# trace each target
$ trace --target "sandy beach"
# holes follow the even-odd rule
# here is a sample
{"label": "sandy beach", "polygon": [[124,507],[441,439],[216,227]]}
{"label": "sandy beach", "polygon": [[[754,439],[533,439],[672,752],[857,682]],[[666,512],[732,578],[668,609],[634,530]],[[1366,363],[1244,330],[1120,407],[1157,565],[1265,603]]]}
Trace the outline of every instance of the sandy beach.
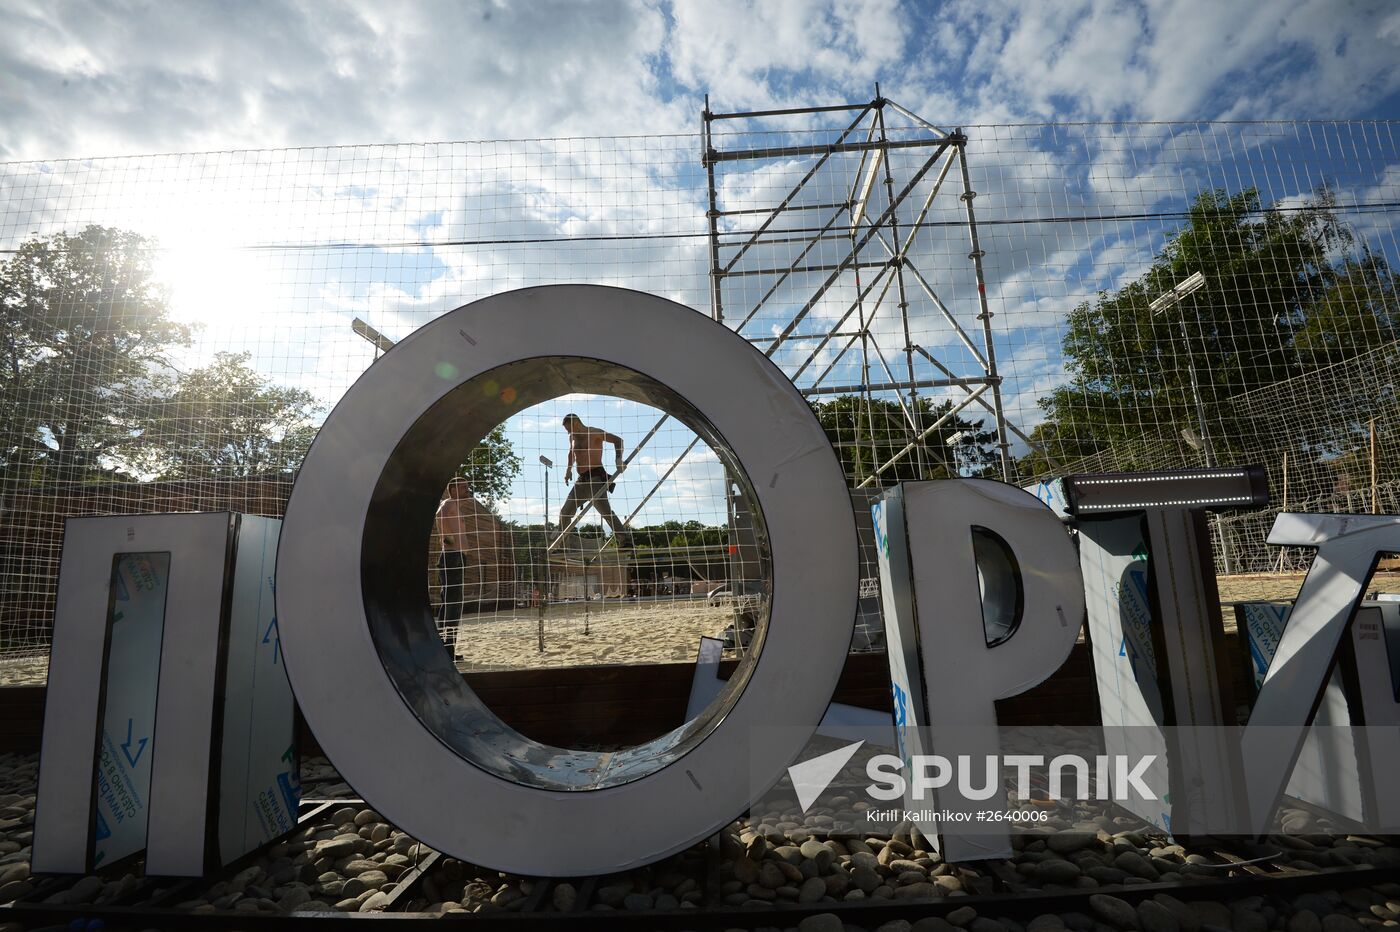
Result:
{"label": "sandy beach", "polygon": [[456,628],[455,655],[459,669],[466,672],[612,664],[693,663],[697,656],[701,637],[719,637],[734,618],[733,606],[712,607],[703,599],[661,600],[639,601],[615,600],[553,604],[544,614],[544,652],[539,651],[539,609],[528,608],[466,619]]}
{"label": "sandy beach", "polygon": [[[551,604],[544,618],[544,652],[538,649],[539,613],[530,607],[472,617],[461,622],[454,640],[449,627],[443,634],[462,672],[619,664],[694,663],[701,636],[720,637],[735,615],[731,604],[713,608],[703,599],[660,599],[641,601],[613,600]],[[1232,602],[1254,600],[1290,600],[1296,597],[1303,573],[1224,576],[1217,579],[1226,631],[1236,629]],[[47,679],[47,656],[0,659],[0,685],[42,685]],[[1377,571],[1367,591],[1400,592],[1400,570]]]}
{"label": "sandy beach", "polygon": [[[701,636],[718,637],[734,616],[732,607],[711,608],[702,600],[611,601],[590,603],[587,635],[583,602],[551,605],[545,616],[545,651],[538,651],[538,612],[533,609],[520,609],[507,614],[485,615],[463,622],[458,629],[456,660],[463,672],[609,664],[694,662]],[[1235,631],[1234,602],[1260,600],[1283,601],[1295,598],[1305,576],[1301,573],[1222,576],[1218,580],[1225,630]],[[1368,591],[1400,592],[1400,571],[1377,572]]]}
{"label": "sandy beach", "polygon": [[[1287,601],[1295,599],[1304,579],[1304,573],[1290,574],[1254,574],[1217,577],[1217,581],[1222,607],[1222,614],[1227,631],[1235,631],[1235,617],[1231,603],[1242,601]],[[1377,570],[1367,588],[1367,592],[1400,593],[1400,570]]]}

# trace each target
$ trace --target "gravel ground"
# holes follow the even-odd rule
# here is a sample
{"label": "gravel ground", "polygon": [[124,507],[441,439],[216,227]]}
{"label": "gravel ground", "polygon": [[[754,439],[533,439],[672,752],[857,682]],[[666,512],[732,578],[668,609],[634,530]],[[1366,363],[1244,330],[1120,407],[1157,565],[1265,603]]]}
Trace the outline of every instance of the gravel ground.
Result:
{"label": "gravel ground", "polygon": [[[803,815],[792,802],[769,805],[763,815],[737,820],[720,833],[718,902],[708,898],[708,851],[702,845],[649,867],[579,885],[512,876],[447,858],[437,859],[399,908],[422,913],[490,913],[531,908],[564,911],[683,909],[715,905],[752,910],[754,918],[742,928],[826,932],[949,932],[957,927],[972,932],[1127,932],[1208,932],[1212,929],[1299,932],[1347,932],[1400,925],[1400,885],[1388,884],[1312,893],[1248,897],[1185,903],[1163,894],[1133,906],[1112,893],[1142,883],[1220,876],[1210,852],[1192,851],[1124,817],[1085,802],[1069,807],[1033,799],[1012,803],[1051,811],[1050,821],[1015,830],[1013,860],[964,866],[944,863],[910,824],[895,827],[893,833],[830,838],[811,830],[839,827],[864,804],[838,798]],[[253,913],[373,912],[383,910],[401,877],[429,859],[433,852],[387,823],[361,802],[334,805],[228,877],[208,884],[161,881],[146,886],[137,868],[117,876],[88,877],[43,899],[63,903],[149,902],[160,897],[191,914],[228,909]],[[784,903],[837,904],[866,900],[943,902],[992,890],[992,873],[1019,891],[1103,890],[1089,899],[1089,912],[1014,918],[964,907],[938,917],[857,927],[828,912],[809,916],[796,925],[783,925],[773,908]],[[1271,865],[1308,871],[1353,865],[1400,866],[1400,850],[1388,839],[1332,833],[1329,825],[1300,810],[1284,810],[1289,833],[1270,836],[1261,849],[1272,853]],[[37,754],[0,754],[0,903],[34,892],[36,882],[28,874]],[[352,792],[324,759],[309,759],[302,768],[307,798],[346,797]],[[19,930],[19,924],[0,924],[0,932]]]}

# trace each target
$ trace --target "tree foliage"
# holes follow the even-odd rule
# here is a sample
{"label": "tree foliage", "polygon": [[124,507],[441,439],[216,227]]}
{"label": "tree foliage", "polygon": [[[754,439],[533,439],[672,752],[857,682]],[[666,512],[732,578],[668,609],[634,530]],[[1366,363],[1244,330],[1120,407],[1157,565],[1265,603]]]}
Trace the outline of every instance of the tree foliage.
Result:
{"label": "tree foliage", "polygon": [[152,402],[171,387],[167,367],[171,348],[190,343],[191,329],[170,317],[166,292],[153,277],[150,240],[134,233],[93,225],[76,234],[61,233],[28,241],[0,266],[0,469],[32,481],[82,481],[111,475],[110,460],[129,451],[134,440],[153,422]]}
{"label": "tree foliage", "polygon": [[[854,486],[874,474],[927,428],[952,411],[952,402],[934,403],[926,397],[919,397],[916,407],[919,429],[914,430],[899,401],[866,398],[856,395],[845,395],[813,404],[814,411],[840,459],[849,484]],[[879,488],[910,480],[942,478],[982,474],[996,461],[995,432],[983,429],[982,423],[954,415],[930,433],[911,450],[877,476],[872,485]]]}
{"label": "tree foliage", "polygon": [[509,499],[511,486],[521,467],[522,461],[505,433],[503,425],[498,425],[489,432],[473,450],[468,459],[457,471],[456,476],[467,479],[475,498],[490,507]]}
{"label": "tree foliage", "polygon": [[[1122,287],[1076,307],[1069,316],[1063,346],[1069,381],[1040,401],[1047,419],[1031,434],[1045,453],[1035,449],[1021,463],[1023,474],[1044,475],[1097,456],[1108,469],[1127,470],[1183,465],[1164,461],[1164,451],[1201,446],[1195,397],[1197,391],[1217,463],[1236,458],[1245,439],[1257,434],[1251,421],[1236,410],[1234,399],[1397,339],[1396,279],[1382,259],[1363,250],[1356,259],[1354,236],[1335,218],[1333,194],[1324,188],[1300,205],[1263,207],[1255,189],[1233,194],[1220,190],[1203,191],[1190,207],[1186,224],[1169,239],[1146,272]],[[1150,303],[1196,271],[1205,275],[1205,287],[1155,314]]]}
{"label": "tree foliage", "polygon": [[238,478],[296,471],[316,433],[315,417],[321,412],[314,396],[305,390],[276,385],[249,367],[250,355],[219,352],[210,364],[181,375],[172,392],[152,404],[155,422],[142,438],[143,472],[164,479]]}
{"label": "tree foliage", "polygon": [[1340,363],[1400,337],[1400,280],[1383,259],[1364,248],[1359,256],[1349,257],[1336,268],[1327,288],[1312,304],[1292,337],[1301,368],[1319,368]]}
{"label": "tree foliage", "polygon": [[[320,408],[311,392],[274,383],[253,370],[249,354],[217,353],[209,364],[180,375],[172,364],[171,352],[192,342],[192,327],[172,318],[166,290],[156,279],[152,264],[156,243],[134,232],[93,225],[75,234],[60,233],[27,241],[0,268],[0,471],[28,483],[104,481],[116,478],[217,479],[292,472],[298,468],[314,436]],[[477,447],[458,473],[469,479],[478,497],[489,504],[506,497],[521,464],[500,426]]]}
{"label": "tree foliage", "polygon": [[682,521],[670,520],[659,524],[635,528],[631,533],[633,547],[646,548],[717,546],[727,543],[729,534],[727,527],[706,525],[697,520]]}

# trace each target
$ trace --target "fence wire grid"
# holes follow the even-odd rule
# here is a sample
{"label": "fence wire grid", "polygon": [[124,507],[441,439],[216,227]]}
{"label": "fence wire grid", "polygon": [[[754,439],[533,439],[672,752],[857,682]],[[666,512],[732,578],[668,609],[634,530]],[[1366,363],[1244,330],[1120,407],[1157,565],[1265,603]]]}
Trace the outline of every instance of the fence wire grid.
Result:
{"label": "fence wire grid", "polygon": [[[808,397],[845,467],[862,531],[862,610],[855,648],[881,648],[867,504],[880,488],[905,479],[979,475],[1024,485],[1065,473],[1260,463],[1269,469],[1273,506],[1218,521],[1217,552],[1233,573],[1297,571],[1305,558],[1272,550],[1262,540],[1278,509],[1394,512],[1400,503],[1397,392],[1400,340],[1396,225],[1400,212],[1400,147],[1391,121],[942,126],[880,98],[842,111],[762,116],[698,114],[696,134],[229,151],[0,164],[0,683],[42,680],[65,517],[91,514],[226,510],[279,517],[315,429],[355,379],[391,344],[451,309],[507,289],[589,281],[656,293],[720,320],[770,356]],[[574,394],[527,409],[488,434],[442,499],[423,583],[446,645],[464,670],[592,663],[695,661],[702,636],[735,656],[760,647],[770,574],[762,523],[716,450],[659,408],[609,396]],[[582,478],[601,441],[605,478]],[[1174,295],[1197,272],[1204,284]],[[628,461],[618,473],[613,438]]]}

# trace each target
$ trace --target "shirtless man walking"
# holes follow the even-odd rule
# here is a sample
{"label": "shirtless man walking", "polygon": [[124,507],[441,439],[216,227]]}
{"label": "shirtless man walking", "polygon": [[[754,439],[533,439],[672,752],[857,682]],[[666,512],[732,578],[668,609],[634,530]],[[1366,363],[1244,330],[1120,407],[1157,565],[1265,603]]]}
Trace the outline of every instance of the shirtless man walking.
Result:
{"label": "shirtless man walking", "polygon": [[571,482],[574,465],[578,466],[578,478],[562,507],[559,520],[561,529],[566,528],[578,508],[587,503],[592,505],[613,531],[616,545],[627,546],[627,536],[623,523],[612,510],[607,495],[613,485],[612,479],[602,464],[604,442],[615,446],[615,475],[622,470],[623,444],[621,438],[605,431],[585,425],[577,415],[570,413],[563,418],[563,426],[569,434],[570,447],[564,479],[566,483]]}

